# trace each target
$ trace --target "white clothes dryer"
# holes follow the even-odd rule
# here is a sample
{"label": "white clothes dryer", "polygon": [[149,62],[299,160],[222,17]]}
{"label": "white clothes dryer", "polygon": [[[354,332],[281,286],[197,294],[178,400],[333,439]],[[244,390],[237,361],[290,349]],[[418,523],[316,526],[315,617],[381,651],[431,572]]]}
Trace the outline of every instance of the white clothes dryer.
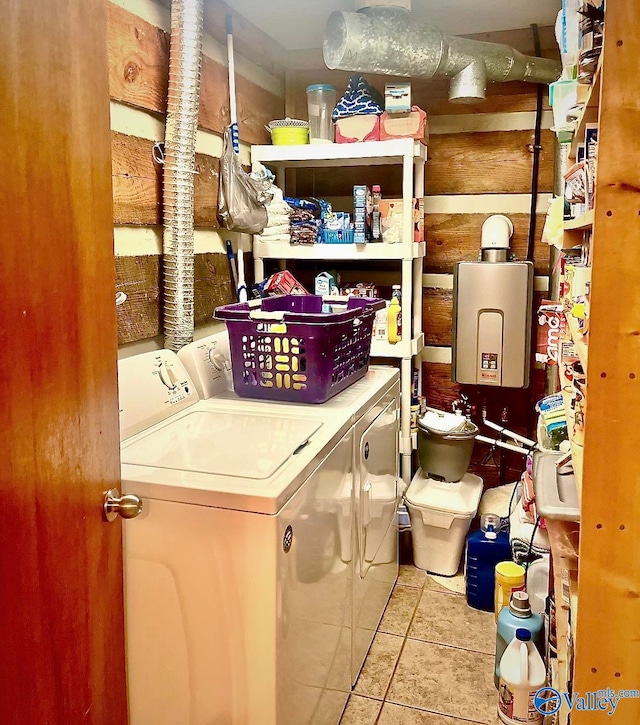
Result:
{"label": "white clothes dryer", "polygon": [[[354,427],[353,456],[353,476],[344,479],[344,487],[340,497],[343,514],[339,516],[342,559],[353,563],[352,598],[352,685],[357,679],[398,575],[398,534],[396,520],[400,499],[398,462],[399,402],[399,372],[388,366],[371,366],[364,378],[321,405],[263,402],[270,409],[279,406],[289,409],[305,410],[305,414],[323,419],[336,420],[348,415]],[[248,403],[233,392],[229,338],[224,331],[187,345],[177,353],[193,379],[202,400],[225,400],[242,405]],[[380,390],[391,391],[393,395],[380,395]]]}

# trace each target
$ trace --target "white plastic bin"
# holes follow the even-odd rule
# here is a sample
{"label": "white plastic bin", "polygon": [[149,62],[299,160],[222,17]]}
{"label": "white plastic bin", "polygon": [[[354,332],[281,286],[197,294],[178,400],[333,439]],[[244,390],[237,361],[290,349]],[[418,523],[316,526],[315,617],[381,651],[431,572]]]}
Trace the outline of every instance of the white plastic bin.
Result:
{"label": "white plastic bin", "polygon": [[438,575],[453,576],[458,571],[466,536],[477,510],[483,490],[483,480],[478,476],[468,473],[458,482],[445,482],[427,478],[419,468],[405,494],[405,498],[411,521],[414,561],[417,567]]}

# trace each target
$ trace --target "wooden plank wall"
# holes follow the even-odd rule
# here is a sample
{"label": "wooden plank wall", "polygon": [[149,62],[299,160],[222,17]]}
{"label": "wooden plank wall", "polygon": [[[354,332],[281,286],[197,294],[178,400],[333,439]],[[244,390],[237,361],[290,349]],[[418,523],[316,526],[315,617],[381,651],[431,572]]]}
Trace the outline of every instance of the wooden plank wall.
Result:
{"label": "wooden plank wall", "polygon": [[[117,0],[107,3],[108,31],[109,77],[112,117],[112,154],[113,206],[116,246],[117,289],[128,296],[118,308],[119,343],[123,344],[155,337],[161,333],[161,235],[158,228],[162,223],[162,170],[152,157],[154,142],[163,141],[168,87],[170,0],[136,0],[135,4]],[[244,145],[269,142],[263,124],[284,114],[284,50],[221,0],[212,0],[206,4],[200,104],[198,122],[200,128],[196,161],[195,194],[196,255],[195,264],[195,325],[209,325],[214,307],[234,300],[229,267],[216,217],[222,132],[229,121],[228,79],[225,57],[225,14],[233,13],[236,56],[236,84],[240,139]],[[224,233],[236,245],[243,242],[239,235]],[[249,159],[243,146],[243,162]]]}
{"label": "wooden plank wall", "polygon": [[[112,99],[146,110],[164,114],[166,109],[169,50],[169,33],[124,8],[109,1],[108,6],[108,35],[110,95]],[[282,99],[238,73],[236,83],[239,128],[241,140],[248,143],[265,143],[269,141],[263,125],[270,120],[281,115],[283,108]],[[201,97],[198,123],[202,129],[220,133],[229,122],[229,104],[227,67],[204,54],[201,75]]]}
{"label": "wooden plank wall", "polygon": [[[429,113],[430,133],[425,189],[427,255],[424,268],[423,321],[426,347],[422,355],[423,392],[432,406],[448,409],[462,391],[470,398],[479,419],[484,406],[490,419],[498,422],[506,408],[510,427],[524,433],[532,433],[535,424],[533,405],[544,393],[544,370],[532,369],[532,385],[526,390],[493,389],[485,386],[459,386],[451,381],[452,305],[452,276],[455,262],[478,259],[481,225],[491,213],[506,213],[514,223],[513,251],[520,260],[526,257],[529,223],[533,132],[536,103],[536,86],[522,82],[489,84],[484,104],[456,105],[448,102],[448,79],[412,80],[412,101]],[[399,196],[402,182],[398,170],[377,168],[357,172],[357,181],[352,169],[343,169],[338,180],[325,170],[297,172],[296,182],[299,193],[339,197],[350,196],[353,183],[381,183],[384,196]],[[324,68],[320,50],[297,52],[286,77],[286,108],[288,116],[306,118],[305,87],[311,83],[331,82],[342,92],[351,74]],[[549,249],[540,242],[547,202],[553,189],[555,139],[550,129],[550,109],[545,95],[539,185],[539,196],[534,254],[536,289],[543,290],[548,283]],[[531,30],[523,30],[480,34],[476,39],[507,43],[527,54],[534,54]],[[498,482],[497,466],[479,462],[489,452],[486,446],[476,446],[476,470],[492,486]],[[558,57],[552,28],[541,28],[542,54],[547,57]],[[514,480],[522,470],[523,458],[515,455],[506,459],[509,480]],[[366,79],[381,90],[393,78],[366,74]],[[543,297],[542,290],[535,293],[534,306]]]}
{"label": "wooden plank wall", "polygon": [[[119,345],[155,337],[161,334],[161,304],[162,296],[160,255],[116,256],[116,291],[126,295],[126,302],[117,306],[118,320],[118,341]],[[195,326],[210,324],[212,311],[216,306],[228,303],[233,297],[234,292],[228,272],[227,259],[225,255],[213,253],[195,254],[194,271],[195,297],[194,306]]]}

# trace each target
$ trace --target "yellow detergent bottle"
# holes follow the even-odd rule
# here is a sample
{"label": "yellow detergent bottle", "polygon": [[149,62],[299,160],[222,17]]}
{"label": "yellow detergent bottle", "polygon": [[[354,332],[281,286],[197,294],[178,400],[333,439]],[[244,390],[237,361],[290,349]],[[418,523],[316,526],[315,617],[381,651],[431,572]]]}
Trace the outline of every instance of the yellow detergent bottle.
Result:
{"label": "yellow detergent bottle", "polygon": [[390,343],[394,344],[398,342],[402,339],[402,331],[401,308],[400,300],[401,294],[401,289],[400,285],[393,285],[392,290],[392,298],[388,310],[388,339]]}

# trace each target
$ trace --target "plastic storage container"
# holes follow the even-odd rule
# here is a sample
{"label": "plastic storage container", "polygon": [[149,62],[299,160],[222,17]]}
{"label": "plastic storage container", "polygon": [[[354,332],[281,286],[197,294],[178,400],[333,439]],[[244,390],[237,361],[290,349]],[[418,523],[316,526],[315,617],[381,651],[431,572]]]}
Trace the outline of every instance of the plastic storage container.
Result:
{"label": "plastic storage container", "polygon": [[297,119],[288,118],[282,119],[274,120],[265,126],[271,135],[272,145],[301,145],[308,144],[309,140],[309,122]]}
{"label": "plastic storage container", "polygon": [[509,606],[502,609],[499,615],[497,625],[494,682],[497,689],[499,687],[500,669],[500,662],[508,644],[515,638],[517,628],[527,628],[531,634],[531,639],[543,660],[545,656],[545,637],[544,620],[541,615],[532,613],[528,593],[521,591],[513,592]]}
{"label": "plastic storage container", "polygon": [[501,519],[497,514],[487,513],[481,516],[481,529],[469,535],[467,539],[465,560],[466,592],[467,603],[474,608],[485,611],[492,612],[494,608],[495,584],[495,564],[510,559],[511,551],[508,532],[501,530]]}
{"label": "plastic storage container", "polygon": [[307,94],[309,121],[309,141],[311,144],[318,143],[332,143],[334,140],[334,131],[331,117],[336,104],[336,87],[326,84],[316,84],[308,86],[306,90]]}
{"label": "plastic storage container", "polygon": [[554,82],[549,84],[549,103],[553,111],[554,127],[559,143],[570,143],[574,133],[575,123],[572,125],[568,118],[570,111],[576,106],[578,99],[578,82],[575,80],[564,80]]}
{"label": "plastic storage container", "polygon": [[293,127],[279,127],[273,129],[271,133],[272,141],[273,145],[303,145],[308,144],[309,138],[309,132],[307,128]]}
{"label": "plastic storage container", "polygon": [[546,684],[546,667],[531,639],[531,633],[525,628],[518,628],[514,638],[507,647],[500,661],[500,679],[498,701],[498,714],[501,721],[507,725],[541,725],[544,717],[533,705],[535,693]]}
{"label": "plastic storage container", "polygon": [[525,586],[525,570],[522,566],[511,561],[504,561],[497,564],[495,568],[495,589],[494,608],[496,621],[502,608],[508,606],[513,592],[524,590]]}
{"label": "plastic storage container", "polygon": [[533,562],[528,566],[526,574],[526,589],[529,596],[532,612],[543,615],[546,607],[546,603],[549,593],[550,557],[547,555]]}
{"label": "plastic storage container", "polygon": [[435,477],[447,481],[459,481],[465,474],[469,466],[478,429],[474,423],[467,421],[466,430],[461,432],[443,433],[428,426],[418,420],[418,455],[420,467],[431,477]]}
{"label": "plastic storage container", "polygon": [[432,573],[447,576],[455,575],[459,566],[465,539],[472,520],[476,513],[483,490],[483,482],[481,478],[472,474],[465,475],[463,479],[457,482],[445,482],[429,479],[419,468],[405,494],[405,498],[411,521],[414,561],[416,566]]}
{"label": "plastic storage container", "polygon": [[243,397],[306,403],[322,403],[365,375],[369,364],[372,330],[375,311],[384,307],[384,300],[356,297],[350,297],[345,305],[331,303],[341,311],[322,313],[323,297],[314,295],[285,295],[244,303],[239,303],[218,307],[213,316],[225,321],[229,333],[234,392]]}

